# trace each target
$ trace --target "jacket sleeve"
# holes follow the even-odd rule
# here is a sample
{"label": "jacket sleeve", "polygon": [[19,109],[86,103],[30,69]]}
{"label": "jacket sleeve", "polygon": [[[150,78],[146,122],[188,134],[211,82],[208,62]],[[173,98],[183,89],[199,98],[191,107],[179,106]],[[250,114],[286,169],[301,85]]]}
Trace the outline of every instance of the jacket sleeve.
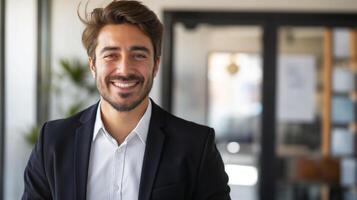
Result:
{"label": "jacket sleeve", "polygon": [[38,139],[33,149],[26,167],[24,174],[24,192],[21,200],[47,200],[52,199],[49,184],[46,175],[44,164],[44,135],[46,123],[42,128]]}
{"label": "jacket sleeve", "polygon": [[206,139],[205,146],[202,154],[201,161],[199,168],[198,177],[198,181],[197,181],[195,194],[193,199],[198,200],[229,200],[231,199],[229,195],[230,191],[228,184],[228,177],[225,171],[223,162],[221,157],[216,147],[214,139],[214,130],[210,129],[209,133]]}

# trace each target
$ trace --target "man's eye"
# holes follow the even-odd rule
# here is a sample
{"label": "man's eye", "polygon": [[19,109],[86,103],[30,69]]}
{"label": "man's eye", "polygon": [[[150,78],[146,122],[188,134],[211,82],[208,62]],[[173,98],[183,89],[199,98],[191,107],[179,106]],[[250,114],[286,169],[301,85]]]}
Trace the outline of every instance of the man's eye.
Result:
{"label": "man's eye", "polygon": [[143,54],[134,54],[134,58],[137,60],[143,60],[147,58],[147,55]]}
{"label": "man's eye", "polygon": [[105,54],[104,59],[110,60],[115,59],[118,57],[114,54],[108,54],[110,55],[106,55]]}

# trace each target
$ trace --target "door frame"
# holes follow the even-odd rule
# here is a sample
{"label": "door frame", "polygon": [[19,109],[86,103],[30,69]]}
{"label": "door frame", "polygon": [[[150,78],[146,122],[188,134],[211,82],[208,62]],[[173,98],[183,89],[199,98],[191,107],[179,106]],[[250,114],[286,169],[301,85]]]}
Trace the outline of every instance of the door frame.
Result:
{"label": "door frame", "polygon": [[5,0],[0,0],[0,199],[3,199],[4,193],[4,161],[5,151],[4,153],[5,147]]}
{"label": "door frame", "polygon": [[262,107],[263,105],[261,128],[262,129],[260,145],[261,149],[259,157],[259,178],[258,195],[260,200],[275,200],[277,175],[277,159],[275,149],[276,127],[276,91],[277,79],[276,75],[277,69],[277,42],[278,29],[283,26],[312,27],[316,26],[331,27],[357,27],[357,14],[351,13],[336,13],[288,12],[230,11],[229,12],[217,11],[205,11],[166,10],[163,12],[164,20],[164,38],[162,70],[161,101],[162,105],[167,111],[172,111],[173,93],[173,81],[175,76],[174,71],[175,39],[174,26],[178,23],[182,23],[187,27],[193,28],[201,24],[206,24],[219,26],[236,25],[244,26],[245,25],[253,25],[260,26],[263,32],[262,41],[263,74],[262,91]]}
{"label": "door frame", "polygon": [[37,71],[36,106],[36,121],[39,126],[49,119],[49,115],[50,99],[50,94],[49,87],[51,84],[51,29],[51,21],[52,19],[51,14],[52,0],[37,0],[37,61]]}

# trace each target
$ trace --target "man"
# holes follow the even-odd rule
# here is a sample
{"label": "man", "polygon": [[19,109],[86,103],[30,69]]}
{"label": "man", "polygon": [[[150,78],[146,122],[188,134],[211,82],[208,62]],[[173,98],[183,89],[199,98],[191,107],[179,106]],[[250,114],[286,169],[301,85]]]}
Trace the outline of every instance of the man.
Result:
{"label": "man", "polygon": [[97,8],[82,21],[86,26],[82,36],[82,41],[88,53],[90,70],[94,78],[101,97],[99,102],[70,118],[48,122],[43,125],[38,141],[34,148],[25,171],[25,190],[22,199],[55,199],[62,200],[81,199],[100,200],[104,199],[139,200],[161,199],[166,200],[204,200],[212,199],[221,200],[230,199],[229,194],[228,180],[222,160],[215,146],[213,129],[180,119],[166,112],[149,99],[148,95],[158,70],[161,52],[162,25],[155,14],[141,3],[134,1],[114,1],[104,8]]}

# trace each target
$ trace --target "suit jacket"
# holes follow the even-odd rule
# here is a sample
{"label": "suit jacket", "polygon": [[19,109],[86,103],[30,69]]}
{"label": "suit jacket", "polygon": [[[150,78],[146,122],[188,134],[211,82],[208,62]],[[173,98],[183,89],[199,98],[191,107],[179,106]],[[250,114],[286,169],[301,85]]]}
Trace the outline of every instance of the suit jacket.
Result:
{"label": "suit jacket", "polygon": [[[168,113],[152,102],[152,112],[143,163],[139,192],[139,200],[223,200],[230,199],[229,194],[230,189],[227,184],[228,180],[221,157],[215,146],[213,129],[180,119]],[[70,118],[47,122],[43,126],[38,140],[32,152],[24,174],[25,188],[22,200],[32,199],[81,200],[86,199],[87,180],[90,151],[96,114],[97,104],[96,104]]]}

